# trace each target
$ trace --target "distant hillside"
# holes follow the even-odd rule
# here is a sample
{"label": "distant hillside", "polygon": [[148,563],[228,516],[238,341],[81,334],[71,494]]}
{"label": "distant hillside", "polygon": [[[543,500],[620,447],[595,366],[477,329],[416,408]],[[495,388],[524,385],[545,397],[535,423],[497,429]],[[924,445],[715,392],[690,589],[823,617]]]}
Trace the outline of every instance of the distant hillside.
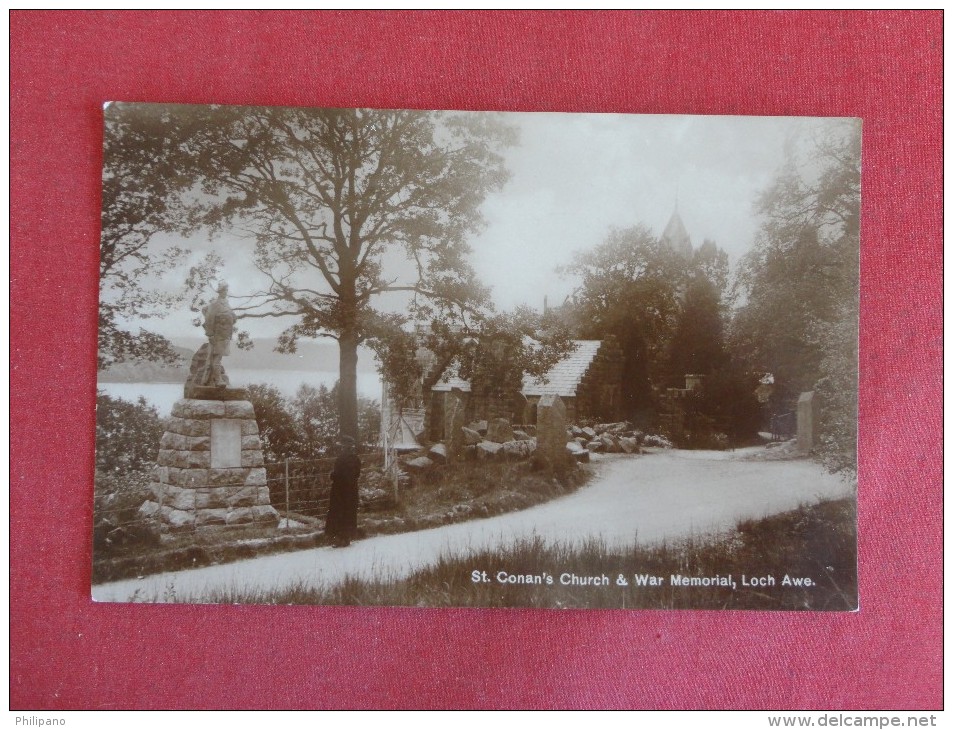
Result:
{"label": "distant hillside", "polygon": [[[225,369],[284,370],[309,370],[329,372],[337,371],[339,364],[339,354],[337,344],[332,341],[299,341],[296,354],[285,354],[274,352],[278,343],[277,338],[254,338],[254,349],[241,351],[233,341],[230,354],[224,359]],[[358,372],[377,372],[373,352],[362,347],[359,351]],[[176,338],[175,343],[197,350],[205,340],[196,338]]]}
{"label": "distant hillside", "polygon": [[181,357],[179,364],[173,366],[147,361],[118,363],[98,372],[98,380],[102,382],[179,382],[184,383],[188,375],[189,367],[194,350],[178,346],[173,346],[173,350]]}
{"label": "distant hillside", "polygon": [[[338,346],[332,342],[301,341],[295,354],[283,354],[275,352],[277,338],[262,338],[254,340],[255,345],[252,350],[245,351],[238,349],[233,341],[230,354],[222,360],[227,373],[233,370],[298,370],[325,372],[337,372],[339,365]],[[184,382],[187,377],[189,364],[194,353],[206,340],[197,337],[191,338],[176,338],[174,349],[183,358],[179,366],[173,367],[150,362],[117,364],[99,373],[99,381],[106,382]],[[358,373],[375,373],[376,367],[373,352],[366,348],[361,348],[359,352]]]}

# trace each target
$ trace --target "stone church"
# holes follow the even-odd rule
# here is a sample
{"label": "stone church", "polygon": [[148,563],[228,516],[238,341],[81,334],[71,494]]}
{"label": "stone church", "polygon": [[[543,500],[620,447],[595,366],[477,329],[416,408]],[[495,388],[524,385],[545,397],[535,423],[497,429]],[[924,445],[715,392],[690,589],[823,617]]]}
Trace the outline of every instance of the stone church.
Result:
{"label": "stone church", "polygon": [[[621,399],[622,353],[615,339],[609,338],[605,340],[576,340],[574,349],[552,367],[542,380],[525,375],[520,390],[509,393],[500,393],[495,389],[472,383],[457,376],[448,368],[428,393],[421,393],[414,407],[397,409],[389,397],[385,385],[382,409],[382,428],[388,435],[388,441],[409,449],[423,441],[436,442],[444,439],[446,405],[451,398],[456,402],[463,401],[468,422],[504,417],[513,424],[536,425],[537,406],[544,396],[558,394],[566,408],[566,416],[569,421],[614,421],[620,417]],[[426,369],[426,353],[419,354]]]}
{"label": "stone church", "polygon": [[[536,410],[542,396],[558,395],[565,406],[569,422],[593,421],[610,422],[622,417],[621,404],[623,353],[613,337],[602,340],[574,340],[575,349],[553,367],[542,382],[526,376],[519,391],[506,394],[485,395],[486,389],[446,372],[427,393],[421,392],[412,407],[397,408],[389,396],[385,382],[382,403],[382,431],[385,435],[385,442],[409,449],[416,448],[421,441],[435,442],[445,438],[445,409],[451,398],[464,401],[467,421],[476,421],[502,417],[514,424],[532,425],[536,424]],[[676,206],[660,239],[685,258],[691,258],[694,252],[692,242]],[[432,362],[432,355],[421,348],[417,357],[425,371]],[[688,387],[697,387],[696,380]]]}

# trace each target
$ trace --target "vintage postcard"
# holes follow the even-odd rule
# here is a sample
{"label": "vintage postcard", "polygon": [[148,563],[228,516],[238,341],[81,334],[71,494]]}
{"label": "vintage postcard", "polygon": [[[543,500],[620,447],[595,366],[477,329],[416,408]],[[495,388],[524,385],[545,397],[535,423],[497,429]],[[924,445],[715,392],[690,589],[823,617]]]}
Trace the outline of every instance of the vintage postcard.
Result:
{"label": "vintage postcard", "polygon": [[858,608],[856,530],[857,349],[861,122],[857,119],[673,116],[165,105],[116,102],[105,106],[92,596],[97,601],[582,608],[854,611]]}

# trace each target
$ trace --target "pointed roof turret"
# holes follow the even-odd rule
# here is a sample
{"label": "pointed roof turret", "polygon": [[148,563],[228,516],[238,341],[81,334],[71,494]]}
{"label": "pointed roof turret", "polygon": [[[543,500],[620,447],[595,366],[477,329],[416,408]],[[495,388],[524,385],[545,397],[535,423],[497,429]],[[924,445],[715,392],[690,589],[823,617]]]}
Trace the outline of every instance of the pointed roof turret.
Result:
{"label": "pointed roof turret", "polygon": [[693,248],[690,237],[678,212],[676,203],[676,208],[661,236],[661,240],[666,243],[675,251],[683,256],[688,257],[692,256],[693,252]]}

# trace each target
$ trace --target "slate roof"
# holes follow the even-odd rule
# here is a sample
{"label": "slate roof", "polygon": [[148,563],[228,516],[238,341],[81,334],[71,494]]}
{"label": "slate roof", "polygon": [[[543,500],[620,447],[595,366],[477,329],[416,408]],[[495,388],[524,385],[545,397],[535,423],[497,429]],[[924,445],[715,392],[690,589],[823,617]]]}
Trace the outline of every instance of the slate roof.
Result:
{"label": "slate roof", "polygon": [[[595,358],[602,344],[601,340],[575,340],[576,349],[558,362],[548,373],[544,383],[525,375],[521,391],[524,396],[537,396],[556,394],[562,397],[574,397],[578,386]],[[445,375],[431,390],[445,393],[453,388],[458,388],[464,392],[470,392],[470,383],[454,375]]]}
{"label": "slate roof", "polygon": [[459,389],[464,392],[470,392],[471,389],[469,381],[464,380],[456,375],[451,375],[445,372],[440,381],[432,387],[432,391],[444,392],[448,392],[455,388]]}

